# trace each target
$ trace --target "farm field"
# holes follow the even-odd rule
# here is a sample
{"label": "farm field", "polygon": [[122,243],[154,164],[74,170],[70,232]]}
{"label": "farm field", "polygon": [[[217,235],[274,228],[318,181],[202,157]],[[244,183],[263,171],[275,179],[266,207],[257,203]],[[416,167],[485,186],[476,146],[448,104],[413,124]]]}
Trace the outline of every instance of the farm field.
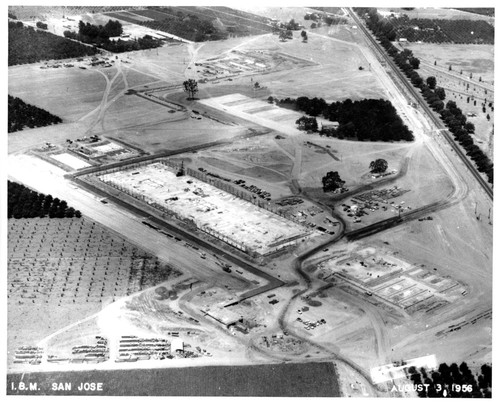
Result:
{"label": "farm field", "polygon": [[[309,363],[303,364],[263,365],[259,366],[210,366],[197,368],[137,370],[121,371],[99,371],[99,381],[103,383],[103,393],[86,392],[87,395],[123,396],[222,396],[299,397],[339,397],[339,387],[335,380],[335,366],[330,363]],[[64,372],[42,373],[35,373],[27,374],[24,378],[26,382],[36,382],[40,385],[41,391],[51,395],[50,388],[52,382],[71,382],[74,386],[94,380],[95,372],[82,371],[70,373]],[[7,382],[19,380],[19,374],[10,374]],[[61,396],[69,393],[60,392]]]}
{"label": "farm field", "polygon": [[[9,219],[8,266],[8,323],[9,327],[8,350],[13,351],[17,346],[32,344],[59,329],[100,311],[103,307],[117,299],[157,284],[179,274],[154,257],[143,252],[116,234],[85,218],[61,219]],[[156,274],[151,272],[151,268],[156,268]]]}
{"label": "farm field", "polygon": [[405,14],[412,18],[442,19],[459,20],[477,20],[492,21],[492,17],[450,8],[435,8],[431,7],[421,8],[416,8],[412,10],[407,10],[400,8],[386,8],[382,7],[377,9],[386,13],[396,13]]}
{"label": "farm field", "polygon": [[[132,10],[125,12],[117,12],[107,13],[108,16],[175,35],[184,39],[197,42],[206,40],[223,39],[229,36],[243,36],[263,34],[271,31],[268,18],[259,17],[254,14],[246,13],[226,7],[218,7],[176,6],[174,7],[152,7],[141,10]],[[199,21],[203,21],[205,25],[200,25]],[[191,20],[191,16],[196,17]]]}

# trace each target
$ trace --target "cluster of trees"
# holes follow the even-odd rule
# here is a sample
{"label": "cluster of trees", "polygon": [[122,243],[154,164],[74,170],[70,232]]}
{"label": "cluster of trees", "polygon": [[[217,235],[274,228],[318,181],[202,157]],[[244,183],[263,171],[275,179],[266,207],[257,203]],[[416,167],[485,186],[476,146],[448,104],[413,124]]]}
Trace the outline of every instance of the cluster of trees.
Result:
{"label": "cluster of trees", "polygon": [[[469,133],[474,133],[473,125],[467,122],[466,118],[454,102],[447,104],[445,109],[444,100],[446,96],[444,89],[437,87],[433,90],[432,87],[436,85],[435,78],[428,78],[425,82],[415,70],[416,62],[410,62],[414,58],[411,51],[407,49],[400,51],[390,42],[396,38],[396,34],[392,25],[388,20],[383,18],[378,14],[376,9],[361,8],[357,8],[356,12],[366,20],[367,25],[375,35],[381,44],[396,63],[411,81],[414,86],[420,89],[424,97],[429,104],[435,111],[439,112],[443,121],[447,125],[457,141],[462,145],[466,152],[476,164],[479,171],[486,174],[490,183],[493,183],[493,164],[483,151],[475,144]],[[451,110],[447,107],[451,104]]]}
{"label": "cluster of trees", "polygon": [[[289,103],[294,104],[297,109],[304,112],[310,116],[322,116],[326,119],[338,122],[339,125],[337,129],[331,127],[318,129],[321,134],[331,137],[356,139],[362,141],[366,140],[373,141],[413,141],[414,138],[412,133],[397,114],[396,110],[393,106],[390,101],[381,99],[377,100],[373,99],[368,99],[357,101],[353,101],[349,99],[328,104],[324,99],[315,97],[311,99],[307,97],[300,97],[295,100],[288,98],[279,101],[282,103]],[[302,121],[297,123],[305,122],[301,117]]]}
{"label": "cluster of trees", "polygon": [[121,23],[116,20],[114,21],[110,19],[104,26],[101,25],[97,26],[89,23],[85,23],[80,20],[79,23],[79,29],[78,33],[80,37],[82,42],[91,43],[99,43],[106,42],[110,37],[114,37],[119,36],[123,33],[123,29]]}
{"label": "cluster of trees", "polygon": [[429,385],[425,388],[418,388],[418,397],[425,397],[480,398],[491,398],[492,376],[492,369],[490,365],[486,364],[481,366],[481,373],[476,378],[465,362],[462,362],[459,367],[456,363],[449,365],[441,363],[437,371],[433,371],[429,374],[423,367],[418,370],[413,366],[408,369],[408,378],[413,381],[414,385]]}
{"label": "cluster of trees", "polygon": [[195,95],[198,91],[198,84],[196,80],[192,79],[187,80],[183,82],[184,91],[188,93],[189,94],[189,98],[187,98],[193,100]]}
{"label": "cluster of trees", "polygon": [[97,26],[89,23],[79,22],[79,29],[78,33],[73,32],[68,30],[63,33],[65,37],[97,46],[109,51],[116,53],[156,48],[162,46],[162,41],[155,39],[148,35],[136,40],[110,40],[110,37],[115,37],[120,36],[123,32],[121,22],[109,20],[104,26],[101,25]]}
{"label": "cluster of trees", "polygon": [[37,28],[46,30],[48,29],[48,25],[39,21],[36,24],[36,26]]}
{"label": "cluster of trees", "polygon": [[345,181],[343,181],[340,177],[338,172],[336,171],[330,171],[322,178],[323,190],[325,192],[332,192],[338,189],[342,189],[344,187]]}
{"label": "cluster of trees", "polygon": [[47,126],[53,124],[61,123],[62,119],[42,109],[32,105],[27,104],[19,98],[8,95],[8,134],[22,130],[26,127],[30,128]]}
{"label": "cluster of trees", "polygon": [[376,159],[370,163],[369,168],[372,173],[382,173],[386,171],[388,167],[388,164],[386,160],[382,159]]}
{"label": "cluster of trees", "polygon": [[69,40],[42,30],[36,30],[32,27],[25,27],[21,21],[9,21],[8,26],[8,66],[14,65],[38,62],[42,60],[56,60],[95,55],[100,52],[97,49],[78,43]]}
{"label": "cluster of trees", "polygon": [[24,218],[47,217],[54,218],[74,217],[81,218],[81,213],[80,211],[68,206],[66,201],[54,198],[50,195],[45,195],[31,190],[19,183],[8,181],[8,218],[13,218],[17,219]]}
{"label": "cluster of trees", "polygon": [[293,19],[291,19],[291,20],[283,25],[282,28],[293,31],[298,30],[301,28],[300,24],[298,23]]}
{"label": "cluster of trees", "polygon": [[303,116],[297,120],[296,123],[299,127],[299,129],[309,131],[317,132],[318,130],[318,125],[316,117],[312,117]]}
{"label": "cluster of trees", "polygon": [[280,41],[285,41],[288,39],[293,39],[293,34],[292,30],[286,29],[281,29],[279,32],[279,37]]}

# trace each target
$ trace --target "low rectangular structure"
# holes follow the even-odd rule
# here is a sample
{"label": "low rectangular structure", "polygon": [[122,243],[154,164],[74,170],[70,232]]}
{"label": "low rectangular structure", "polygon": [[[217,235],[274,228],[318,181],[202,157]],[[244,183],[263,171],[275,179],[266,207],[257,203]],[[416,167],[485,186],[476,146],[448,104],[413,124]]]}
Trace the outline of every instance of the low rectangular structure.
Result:
{"label": "low rectangular structure", "polygon": [[183,220],[189,222],[205,232],[216,237],[233,246],[248,253],[254,252],[263,255],[269,254],[300,241],[311,233],[309,229],[246,201],[238,198],[209,184],[190,176],[177,176],[174,168],[167,166],[165,161],[160,161],[137,167],[133,167],[123,170],[101,174],[97,177],[105,183],[114,187],[155,207],[173,214]]}
{"label": "low rectangular structure", "polygon": [[68,153],[62,153],[60,154],[54,154],[50,156],[51,158],[56,160],[68,166],[73,169],[79,169],[91,166],[92,165]]}

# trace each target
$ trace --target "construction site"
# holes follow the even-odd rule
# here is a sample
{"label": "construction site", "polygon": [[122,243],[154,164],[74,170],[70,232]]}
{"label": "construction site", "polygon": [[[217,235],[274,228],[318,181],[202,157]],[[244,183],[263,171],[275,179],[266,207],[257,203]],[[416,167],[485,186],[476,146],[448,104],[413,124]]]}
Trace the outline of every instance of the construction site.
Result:
{"label": "construction site", "polygon": [[318,265],[317,277],[325,281],[343,281],[352,287],[354,291],[363,292],[367,296],[380,300],[392,306],[398,307],[411,314],[422,310],[428,313],[451,303],[458,303],[468,293],[467,286],[448,277],[444,277],[438,274],[437,269],[431,270],[409,264],[405,261],[395,257],[378,252],[373,248],[368,248],[352,253],[347,257],[339,255],[324,261]]}
{"label": "construction site", "polygon": [[205,82],[210,79],[211,80],[227,79],[233,77],[243,75],[251,75],[255,74],[310,66],[314,66],[316,63],[279,52],[270,52],[269,49],[255,49],[244,51],[234,50],[227,54],[217,57],[210,58],[200,61],[195,64],[197,72],[201,78],[199,82]]}
{"label": "construction site", "polygon": [[146,202],[159,210],[174,215],[181,220],[191,222],[199,229],[249,254],[267,255],[303,240],[313,235],[313,231],[279,216],[259,206],[238,198],[210,184],[185,174],[182,167],[178,167],[165,161],[160,161],[137,167],[111,172],[100,173],[97,178],[106,184]]}

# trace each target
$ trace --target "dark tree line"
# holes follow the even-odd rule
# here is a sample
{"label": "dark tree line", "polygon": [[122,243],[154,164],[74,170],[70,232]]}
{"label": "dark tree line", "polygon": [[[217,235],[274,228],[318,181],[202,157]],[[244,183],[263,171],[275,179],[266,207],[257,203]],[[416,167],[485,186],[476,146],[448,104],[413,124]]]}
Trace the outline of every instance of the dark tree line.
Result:
{"label": "dark tree line", "polygon": [[445,108],[440,113],[441,118],[453,135],[456,141],[462,146],[466,153],[475,163],[479,171],[484,173],[487,175],[489,183],[493,183],[493,164],[483,151],[476,145],[470,133],[474,133],[474,125],[467,120],[461,109],[457,107],[455,102],[450,100],[447,103]]}
{"label": "dark tree line", "polygon": [[60,117],[53,115],[47,111],[32,105],[27,104],[19,98],[8,95],[8,133],[16,132],[22,130],[27,127],[30,128],[47,126],[53,124],[61,123],[63,121]]}
{"label": "dark tree line", "polygon": [[409,367],[407,376],[416,385],[429,385],[424,388],[418,388],[418,397],[435,397],[476,398],[491,398],[492,376],[492,369],[490,365],[486,364],[481,366],[481,373],[474,375],[465,362],[462,362],[459,367],[455,362],[449,366],[445,363],[440,364],[437,370],[428,372],[423,368],[418,369],[414,367]]}
{"label": "dark tree line", "polygon": [[44,60],[55,60],[94,55],[99,53],[97,49],[78,43],[69,40],[45,31],[37,30],[31,27],[24,27],[21,21],[9,21],[8,26],[8,66],[21,64],[34,63]]}
{"label": "dark tree line", "polygon": [[125,41],[120,39],[115,40],[111,40],[110,37],[118,37],[123,33],[122,24],[118,21],[114,21],[110,19],[104,26],[101,25],[97,26],[92,24],[79,21],[79,29],[78,33],[72,32],[68,30],[64,32],[64,36],[71,39],[77,40],[81,42],[94,45],[102,48],[108,51],[116,53],[156,48],[162,46],[163,42],[148,35],[136,40],[129,40]]}
{"label": "dark tree line", "polygon": [[46,195],[33,191],[21,184],[14,182],[8,181],[8,218],[13,218],[17,219],[24,218],[47,217],[52,218],[77,217],[81,217],[80,211],[68,206],[66,201],[54,198],[50,195]]}
{"label": "dark tree line", "polygon": [[414,69],[419,65],[412,59],[415,59],[411,51],[407,49],[400,51],[390,42],[396,39],[396,34],[392,25],[388,20],[383,18],[378,14],[376,9],[370,8],[357,8],[356,11],[365,20],[368,27],[374,34],[382,45],[398,66],[410,80],[413,85],[421,90],[423,97],[435,111],[439,113],[443,121],[448,127],[450,131],[465,150],[467,155],[474,161],[479,171],[487,175],[489,183],[493,184],[493,164],[483,151],[476,145],[470,135],[472,126],[466,119],[461,110],[457,108],[454,102],[444,105],[445,93],[444,89],[437,87],[433,90],[431,85],[435,85],[434,80],[426,80],[426,83]]}
{"label": "dark tree line", "polygon": [[280,103],[289,103],[294,104],[297,109],[304,112],[310,116],[322,116],[326,119],[340,123],[338,128],[326,127],[322,127],[318,130],[321,134],[332,137],[342,138],[356,139],[360,141],[413,141],[414,138],[412,133],[398,115],[396,110],[393,106],[390,101],[381,99],[368,99],[357,101],[353,101],[349,99],[328,104],[323,98],[317,98],[300,97],[295,100],[288,98],[280,101]]}

